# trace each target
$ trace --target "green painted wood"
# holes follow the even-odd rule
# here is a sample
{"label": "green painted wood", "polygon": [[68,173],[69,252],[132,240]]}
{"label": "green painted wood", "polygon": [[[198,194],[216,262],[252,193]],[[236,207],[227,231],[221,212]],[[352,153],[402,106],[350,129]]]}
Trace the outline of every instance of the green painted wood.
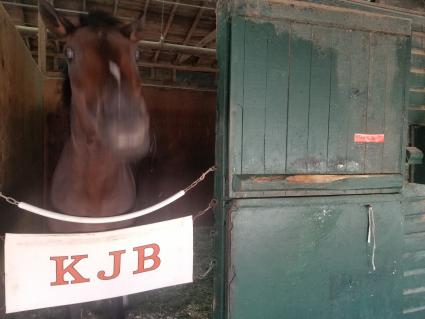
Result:
{"label": "green painted wood", "polygon": [[[409,289],[411,293],[412,290],[422,286],[423,285],[421,284],[425,282],[425,270],[423,269],[416,269],[413,271],[408,272],[406,271],[404,272],[403,285],[403,289]],[[423,264],[424,260],[422,260]]]}
{"label": "green painted wood", "polygon": [[[420,68],[425,69],[425,55],[412,54],[411,59],[411,64],[412,68]],[[412,85],[416,85],[422,87],[424,87],[425,86],[425,82],[424,75],[420,76],[417,76],[417,79],[412,79]],[[412,77],[414,77],[417,75],[412,74]]]}
{"label": "green painted wood", "polygon": [[[270,319],[279,318],[327,318],[372,318],[376,319],[400,318],[402,312],[400,279],[402,275],[401,264],[402,234],[400,204],[392,195],[387,195],[382,203],[376,196],[360,196],[354,202],[352,198],[301,198],[297,200],[280,199],[256,200],[243,200],[234,202],[237,208],[232,214],[232,219],[229,284],[229,317],[235,319],[266,318]],[[371,246],[367,244],[368,215],[366,207],[371,204],[374,208],[377,245],[375,258],[376,272],[371,269]]]}
{"label": "green painted wood", "polygon": [[[404,104],[404,89],[406,85],[405,80],[404,71],[406,68],[405,64],[406,56],[406,40],[401,37],[396,37],[384,36],[384,45],[386,49],[386,57],[387,55],[386,68],[387,75],[384,114],[384,126],[385,142],[383,146],[382,163],[382,167],[381,172],[386,173],[391,173],[398,170],[402,165],[402,159],[400,150],[404,143],[403,136],[399,133],[405,131],[404,124],[405,112],[404,108],[398,106]],[[395,155],[399,152],[398,156]]]}
{"label": "green painted wood", "polygon": [[404,216],[404,251],[402,260],[404,272],[403,283],[403,296],[404,318],[422,318],[425,313],[425,247],[422,242],[425,237],[425,224],[424,220],[425,212],[425,186],[417,184],[407,184],[403,191],[403,196],[402,209]]}
{"label": "green painted wood", "polygon": [[[403,255],[403,267],[405,275],[405,277],[416,277],[419,273],[419,276],[423,272],[425,272],[425,251],[423,250],[419,250],[415,251],[405,252]],[[403,279],[403,284],[407,284],[406,283]],[[420,283],[421,282],[417,281],[416,284]]]}
{"label": "green painted wood", "polygon": [[312,52],[310,82],[310,102],[308,128],[308,147],[307,172],[312,173],[325,173],[327,165],[328,147],[329,113],[331,82],[332,44],[330,35],[333,29],[324,27],[312,27],[312,40],[314,48]]}
{"label": "green painted wood", "polygon": [[289,23],[282,22],[280,28],[281,32],[277,32],[270,23],[266,29],[267,43],[267,74],[266,97],[266,102],[265,141],[265,155],[264,172],[269,174],[274,173],[278,174],[284,172],[286,164],[286,144],[288,96],[289,74]]}
{"label": "green painted wood", "polygon": [[351,63],[350,67],[351,73],[350,81],[351,83],[349,101],[347,109],[347,116],[349,120],[347,124],[347,152],[346,159],[347,157],[346,173],[365,173],[365,143],[353,143],[352,140],[355,133],[366,132],[367,98],[368,100],[368,81],[369,73],[364,71],[369,69],[369,33],[363,32],[353,32],[351,35],[351,42],[350,46],[351,54]]}
{"label": "green painted wood", "polygon": [[[425,308],[421,307],[417,308],[411,309],[406,309],[403,313],[403,318],[410,319],[423,319],[425,316]],[[410,312],[404,312],[406,311],[412,311]]]}
{"label": "green painted wood", "polygon": [[[405,101],[404,82],[406,76],[404,48],[409,45],[403,36],[298,23],[297,21],[269,21],[266,13],[265,18],[253,18],[236,15],[232,17],[232,28],[230,76],[230,124],[229,133],[230,185],[234,174],[354,174],[401,174],[404,170],[401,159],[403,140],[402,136]],[[386,134],[386,143],[354,143],[355,133]]]}
{"label": "green painted wood", "polygon": [[[372,33],[370,36],[369,46],[370,51],[369,70],[369,85],[367,111],[367,133],[372,134],[384,134],[385,118],[385,105],[387,90],[387,54],[386,50],[388,49],[383,36],[380,36]],[[382,171],[382,164],[383,144],[379,143],[367,143],[365,153],[365,172],[370,173],[378,173]]]}
{"label": "green painted wood", "polygon": [[244,54],[245,58],[244,77],[244,95],[242,133],[242,172],[247,173],[264,172],[264,159],[265,113],[265,109],[267,78],[267,36],[266,38],[267,31],[266,26],[255,23],[248,20],[245,25],[245,47]]}
{"label": "green painted wood", "polygon": [[422,90],[410,89],[409,94],[409,106],[411,107],[415,107],[424,105],[425,101],[425,90]]}
{"label": "green painted wood", "polygon": [[413,35],[412,38],[412,48],[416,48],[423,49],[423,37],[419,36],[417,36]]}
{"label": "green painted wood", "polygon": [[425,212],[417,214],[413,215],[407,216],[405,218],[405,233],[408,234],[416,233],[425,231]]}
{"label": "green painted wood", "polygon": [[411,21],[411,27],[412,31],[424,32],[423,24],[425,20],[425,16],[418,12],[411,10],[407,10],[403,8],[394,6],[388,6],[384,4],[375,3],[371,3],[361,0],[306,0],[306,1],[319,4],[331,5],[332,6],[364,11],[381,15],[389,16],[397,18],[408,19]]}
{"label": "green painted wood", "polygon": [[217,59],[220,70],[218,77],[217,107],[216,118],[215,155],[215,160],[216,170],[214,176],[214,198],[218,201],[214,211],[214,281],[213,285],[214,289],[214,296],[213,319],[223,319],[225,315],[226,281],[225,277],[226,269],[225,265],[226,221],[226,205],[225,198],[227,190],[228,154],[228,141],[229,115],[228,117],[230,80],[228,75],[230,71],[230,59],[234,59],[229,53],[231,44],[230,40],[231,32],[231,25],[227,10],[219,10],[217,16],[217,46],[221,49],[217,51]]}
{"label": "green painted wood", "polygon": [[312,31],[310,25],[297,24],[295,23],[291,25],[290,54],[290,59],[289,94],[288,118],[287,149],[287,160],[286,171],[288,174],[307,172],[307,149],[308,137],[310,97],[309,98],[312,51],[311,35]]}
{"label": "green painted wood", "polygon": [[405,237],[405,251],[408,252],[414,252],[420,250],[425,250],[425,232],[419,232],[421,233],[416,233],[406,234]]}
{"label": "green painted wood", "polygon": [[[411,72],[410,75],[409,80],[409,84],[410,88],[414,89],[418,89],[425,88],[425,74]],[[419,68],[425,69],[425,65],[422,64],[423,63],[425,64],[425,60],[421,60],[419,61],[417,60],[412,62],[412,68],[420,69]],[[413,63],[416,63],[416,65],[414,64]]]}
{"label": "green painted wood", "polygon": [[415,108],[413,107],[408,109],[409,115],[409,124],[414,125],[425,125],[425,107],[421,107]]}
{"label": "green painted wood", "polygon": [[243,135],[242,130],[244,98],[244,78],[245,56],[245,19],[241,18],[236,18],[231,20],[231,42],[229,50],[224,53],[230,53],[230,63],[228,71],[230,74],[230,94],[230,111],[231,115],[229,121],[229,149],[232,151],[229,153],[230,159],[230,170],[231,174],[242,172],[242,139]]}
{"label": "green painted wood", "polygon": [[352,32],[347,30],[333,29],[331,36],[333,53],[332,57],[331,78],[331,87],[329,125],[328,152],[327,173],[345,173],[347,165],[347,153],[348,143],[352,143],[352,137],[348,135],[347,129],[349,121],[347,108],[350,104],[351,60],[351,38]]}
{"label": "green painted wood", "polygon": [[281,0],[264,2],[255,0],[242,0],[238,1],[232,1],[234,12],[254,18],[265,17],[272,19],[281,19],[295,20],[303,23],[352,29],[367,31],[374,31],[392,34],[411,35],[411,20],[404,17],[400,17],[396,18],[392,16],[372,13],[365,14],[360,11],[340,8],[333,6],[326,6],[309,3],[305,1]]}

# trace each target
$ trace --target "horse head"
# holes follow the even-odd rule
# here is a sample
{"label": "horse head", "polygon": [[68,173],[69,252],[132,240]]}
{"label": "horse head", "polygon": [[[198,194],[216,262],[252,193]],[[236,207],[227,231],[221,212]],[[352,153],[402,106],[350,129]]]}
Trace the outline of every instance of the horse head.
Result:
{"label": "horse head", "polygon": [[97,146],[110,151],[119,159],[129,160],[141,157],[147,152],[149,145],[149,119],[140,86],[140,79],[137,67],[139,52],[137,46],[144,24],[144,16],[127,25],[123,25],[111,15],[101,12],[95,12],[80,16],[79,21],[75,23],[60,15],[55,10],[46,0],[40,0],[40,13],[47,28],[55,36],[64,42],[64,54],[67,61],[69,80],[71,91],[71,135],[73,143],[88,147]]}

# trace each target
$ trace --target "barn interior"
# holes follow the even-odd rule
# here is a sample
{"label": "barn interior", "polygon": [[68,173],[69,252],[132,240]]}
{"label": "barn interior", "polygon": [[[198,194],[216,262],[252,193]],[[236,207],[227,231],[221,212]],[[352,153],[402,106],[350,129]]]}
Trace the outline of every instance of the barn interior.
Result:
{"label": "barn interior", "polygon": [[[72,21],[90,11],[99,10],[108,12],[124,23],[129,23],[145,13],[146,21],[144,37],[139,46],[141,57],[138,66],[142,84],[142,89],[150,115],[154,143],[151,148],[151,156],[137,164],[141,184],[138,206],[143,207],[156,203],[188,185],[214,163],[216,124],[216,101],[218,74],[216,54],[216,0],[53,0],[52,3],[58,11]],[[0,190],[21,200],[49,208],[49,186],[52,174],[69,131],[67,111],[62,108],[63,70],[66,64],[63,52],[63,43],[49,33],[39,17],[37,0],[1,0],[0,8]],[[176,309],[181,309],[184,318],[211,318],[212,308],[212,276],[208,275],[208,282],[179,301],[175,301],[175,295],[182,294],[181,290],[162,293],[156,293],[135,299],[134,312],[129,314],[129,318],[164,318],[176,314]],[[213,179],[210,175],[205,182],[200,184],[189,196],[152,216],[141,219],[141,223],[153,222],[192,214],[204,210],[213,196]],[[45,232],[45,227],[43,219],[24,213],[5,202],[0,201],[0,220],[1,234],[8,232]],[[198,267],[199,274],[207,270],[212,251],[209,233],[212,229],[213,217],[210,211],[197,221],[205,247],[199,248],[199,255],[206,256]],[[375,5],[399,7],[421,15],[425,15],[425,3],[420,0],[377,0]],[[158,307],[152,307],[152,317],[137,311],[154,301],[158,303]],[[33,318],[55,317],[50,313],[31,312]],[[97,318],[94,313],[87,310],[84,318]],[[18,314],[7,318],[27,318],[28,314]],[[2,306],[3,296],[0,292],[0,317],[4,310]],[[418,165],[415,169],[420,173],[422,168]]]}
{"label": "barn interior", "polygon": [[[217,69],[215,53],[215,2],[210,0],[202,1],[54,1],[54,7],[72,22],[90,11],[100,10],[108,12],[124,23],[130,23],[144,13],[146,21],[139,50],[140,56],[138,67],[142,83],[142,91],[150,116],[152,141],[150,155],[134,165],[139,181],[139,190],[136,206],[141,208],[157,203],[189,185],[203,172],[214,164],[215,104]],[[62,102],[63,67],[67,64],[63,54],[63,43],[54,38],[46,29],[38,14],[38,1],[5,1],[0,4],[1,81],[0,142],[1,191],[19,200],[50,208],[49,187],[53,172],[65,142],[69,135],[69,115]],[[203,316],[211,313],[212,279],[211,273],[197,289],[188,292],[187,287],[168,294],[145,295],[146,301],[137,301],[145,304],[145,315],[172,308],[169,312],[190,312]],[[206,208],[213,195],[213,178],[209,175],[206,180],[193,190],[189,196],[156,213],[141,219],[138,223],[147,223],[194,214]],[[43,218],[34,217],[2,202],[0,206],[1,214],[1,232],[46,232]],[[197,266],[198,274],[203,273],[208,269],[212,252],[212,243],[210,235],[213,218],[211,212],[196,220],[198,239],[204,243],[197,253],[203,255],[204,263]],[[31,313],[36,318],[61,317],[60,313]],[[172,302],[176,294],[187,298],[186,302]],[[150,297],[157,301],[157,307],[150,306],[146,309]],[[86,310],[86,316],[95,315],[97,310]],[[16,314],[15,318],[25,318],[28,314]],[[192,306],[195,298],[201,306]],[[133,315],[139,313],[135,307]],[[199,297],[206,300],[199,303]]]}

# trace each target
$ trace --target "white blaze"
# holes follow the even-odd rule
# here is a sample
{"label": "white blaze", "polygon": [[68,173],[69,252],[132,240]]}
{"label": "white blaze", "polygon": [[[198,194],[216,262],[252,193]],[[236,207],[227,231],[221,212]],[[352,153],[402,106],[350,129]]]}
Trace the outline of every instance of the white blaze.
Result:
{"label": "white blaze", "polygon": [[120,73],[120,69],[116,63],[112,61],[109,61],[109,68],[110,72],[114,77],[118,83],[118,85],[120,85],[121,77]]}

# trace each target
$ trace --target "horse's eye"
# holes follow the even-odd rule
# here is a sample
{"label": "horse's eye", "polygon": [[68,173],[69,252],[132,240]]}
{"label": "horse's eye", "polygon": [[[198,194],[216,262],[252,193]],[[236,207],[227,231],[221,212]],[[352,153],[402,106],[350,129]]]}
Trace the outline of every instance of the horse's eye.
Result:
{"label": "horse's eye", "polygon": [[65,56],[68,59],[66,60],[72,61],[74,57],[74,50],[72,48],[68,47],[66,47],[64,52]]}
{"label": "horse's eye", "polygon": [[140,60],[141,55],[139,50],[136,50],[135,53],[135,60],[138,61]]}

